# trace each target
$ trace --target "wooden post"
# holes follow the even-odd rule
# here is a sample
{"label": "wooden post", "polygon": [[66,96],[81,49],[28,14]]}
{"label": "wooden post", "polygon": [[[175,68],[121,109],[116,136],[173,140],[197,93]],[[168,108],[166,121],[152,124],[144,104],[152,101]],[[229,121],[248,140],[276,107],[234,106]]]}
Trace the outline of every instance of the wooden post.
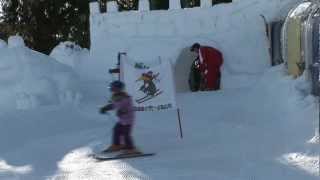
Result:
{"label": "wooden post", "polygon": [[179,125],[180,137],[182,140],[183,138],[183,136],[182,127],[180,114],[180,110],[178,107],[177,112]]}
{"label": "wooden post", "polygon": [[125,52],[119,52],[118,55],[118,62],[117,64],[119,71],[118,79],[120,82],[121,78],[121,59],[123,55],[127,55],[127,53]]}
{"label": "wooden post", "polygon": [[121,54],[120,57],[118,61],[118,67],[119,71],[118,80],[121,81]]}

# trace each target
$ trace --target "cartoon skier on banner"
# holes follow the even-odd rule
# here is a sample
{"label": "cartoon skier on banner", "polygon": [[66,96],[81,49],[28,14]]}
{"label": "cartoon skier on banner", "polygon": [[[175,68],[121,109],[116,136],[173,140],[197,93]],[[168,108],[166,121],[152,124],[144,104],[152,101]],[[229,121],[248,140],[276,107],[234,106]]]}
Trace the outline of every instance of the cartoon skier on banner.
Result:
{"label": "cartoon skier on banner", "polygon": [[148,71],[150,72],[144,73],[136,80],[136,82],[143,81],[143,85],[139,88],[139,91],[142,91],[145,95],[145,96],[139,99],[136,99],[136,102],[140,104],[144,102],[154,98],[156,96],[162,93],[163,92],[158,89],[157,90],[156,83],[153,81],[160,81],[160,80],[156,78],[159,76],[159,73],[155,74],[154,75],[152,71]]}

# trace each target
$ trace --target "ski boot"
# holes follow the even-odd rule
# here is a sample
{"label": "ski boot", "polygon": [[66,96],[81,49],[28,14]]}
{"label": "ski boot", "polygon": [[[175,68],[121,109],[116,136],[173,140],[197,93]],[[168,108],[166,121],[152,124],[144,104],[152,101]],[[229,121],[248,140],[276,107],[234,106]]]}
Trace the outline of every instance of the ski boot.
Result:
{"label": "ski boot", "polygon": [[125,149],[122,154],[123,155],[133,155],[142,154],[142,152],[136,148],[131,148],[133,149]]}
{"label": "ski boot", "polygon": [[112,145],[110,146],[101,152],[104,153],[110,153],[117,152],[125,149],[123,148],[126,146],[122,145]]}

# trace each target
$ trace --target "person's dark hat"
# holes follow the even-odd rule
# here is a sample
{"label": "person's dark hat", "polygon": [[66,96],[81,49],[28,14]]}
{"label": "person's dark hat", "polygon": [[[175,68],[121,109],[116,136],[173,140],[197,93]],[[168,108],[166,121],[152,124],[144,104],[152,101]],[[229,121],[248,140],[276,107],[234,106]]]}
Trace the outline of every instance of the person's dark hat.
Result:
{"label": "person's dark hat", "polygon": [[109,86],[111,88],[116,88],[122,90],[125,88],[125,84],[122,82],[117,80],[112,82],[111,82]]}
{"label": "person's dark hat", "polygon": [[200,44],[199,43],[195,43],[191,46],[190,51],[194,52],[192,51],[196,51],[195,50],[200,48]]}

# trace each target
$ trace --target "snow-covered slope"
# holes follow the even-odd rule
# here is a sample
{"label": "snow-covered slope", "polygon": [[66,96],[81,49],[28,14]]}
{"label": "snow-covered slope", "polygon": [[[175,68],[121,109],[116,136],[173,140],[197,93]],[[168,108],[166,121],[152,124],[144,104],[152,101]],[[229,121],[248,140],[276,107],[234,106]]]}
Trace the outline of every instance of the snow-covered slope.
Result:
{"label": "snow-covered slope", "polygon": [[115,116],[103,116],[97,114],[97,107],[103,103],[105,92],[91,88],[90,84],[84,89],[89,94],[94,94],[101,97],[100,101],[90,100],[78,107],[48,107],[20,112],[1,114],[0,137],[1,141],[0,156],[3,160],[0,166],[2,179],[63,179],[67,180],[86,179],[166,179],[170,180],[183,179],[217,179],[236,180],[257,179],[261,180],[274,179],[290,180],[317,179],[319,167],[318,151],[318,145],[307,142],[314,136],[314,129],[318,114],[318,109],[315,98],[307,94],[305,89],[299,89],[304,80],[294,80],[284,75],[283,66],[269,69],[254,87],[235,90],[228,90],[215,93],[187,93],[178,95],[178,101],[181,106],[184,139],[179,138],[176,112],[168,112],[138,113],[137,124],[134,135],[138,147],[147,152],[154,152],[158,154],[151,158],[97,163],[88,156],[92,151],[97,152],[110,142],[112,127],[115,120]]}
{"label": "snow-covered slope", "polygon": [[[266,65],[265,43],[261,27],[256,27],[255,37],[250,37],[250,33],[245,31],[247,27],[242,27],[240,31],[246,33],[236,36],[234,28],[232,36],[239,41],[226,41],[234,48],[225,52],[228,57],[236,57],[238,53],[242,60],[229,58],[230,70],[223,78],[228,78],[234,88],[228,88],[215,92],[181,93],[176,96],[181,112],[184,139],[179,138],[177,115],[175,111],[157,112],[138,112],[134,132],[135,142],[142,151],[158,153],[155,157],[96,163],[88,154],[99,151],[110,144],[112,129],[117,117],[113,115],[99,115],[97,111],[100,106],[107,102],[109,94],[105,80],[97,79],[90,80],[80,79],[81,83],[73,84],[77,79],[73,70],[46,56],[27,49],[17,37],[10,40],[8,44],[0,41],[0,180],[84,180],[89,179],[100,180],[129,180],[134,179],[175,180],[179,179],[188,180],[200,179],[207,180],[252,180],[314,180],[319,178],[319,138],[314,132],[318,124],[319,105],[316,98],[310,95],[310,89],[303,77],[296,80],[286,75],[283,65],[272,68]],[[287,9],[298,1],[281,0],[263,1],[238,0],[234,6],[240,9],[225,8],[231,12],[239,12],[233,21],[243,16],[242,12],[250,9],[249,15],[264,12],[267,18],[278,18],[281,8]],[[84,66],[89,74],[96,74],[100,71],[99,78],[106,78],[106,66],[85,61]],[[221,25],[219,31],[220,35],[227,38],[230,33],[222,31],[227,27],[248,26],[244,23],[231,26],[220,21]],[[159,48],[162,52],[169,48],[160,49],[164,43],[159,45],[149,39],[142,45]],[[95,55],[100,59],[114,59],[114,54],[104,53]],[[244,47],[243,43],[249,40],[251,45],[258,44],[259,49]],[[95,45],[115,53],[102,43]],[[137,46],[132,52],[139,52],[144,46]],[[250,77],[250,83],[242,85]],[[202,13],[200,9],[191,10]],[[82,95],[82,102],[80,100],[79,91]],[[219,5],[219,9],[228,5]],[[244,18],[244,22],[248,22],[249,18]],[[143,16],[147,19],[153,17]],[[98,37],[98,33],[92,35]],[[121,29],[114,32],[119,33]],[[206,41],[206,37],[201,38]],[[252,67],[262,67],[257,69]]]}

